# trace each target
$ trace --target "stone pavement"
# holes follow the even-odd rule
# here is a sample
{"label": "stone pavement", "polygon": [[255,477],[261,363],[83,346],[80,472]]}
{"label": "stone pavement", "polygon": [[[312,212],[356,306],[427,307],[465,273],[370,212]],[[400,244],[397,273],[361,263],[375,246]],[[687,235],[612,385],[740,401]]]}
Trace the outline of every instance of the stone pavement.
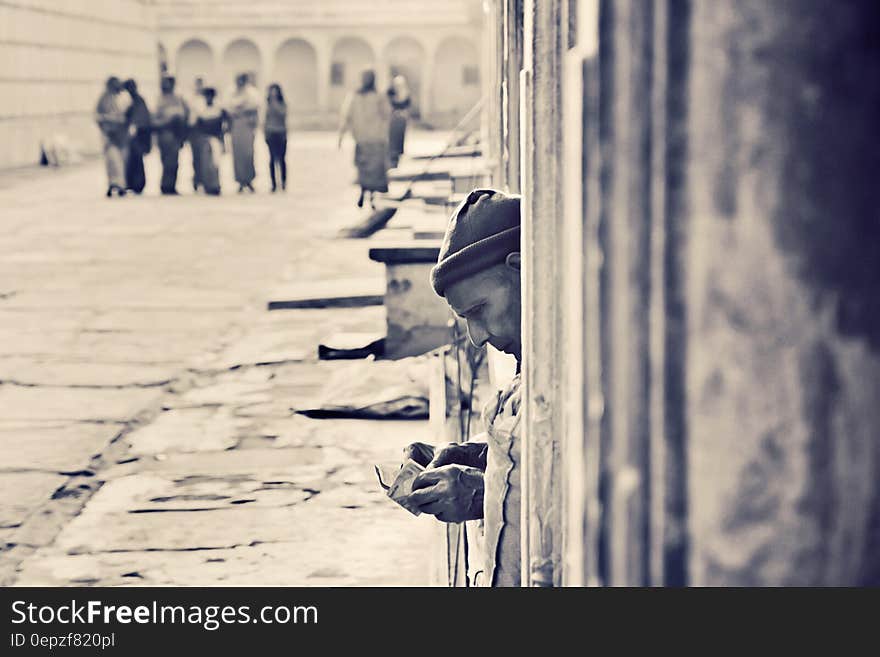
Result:
{"label": "stone pavement", "polygon": [[157,197],[157,155],[148,160],[148,189],[143,197],[105,200],[103,169],[98,162],[67,170],[2,174],[0,181],[0,541],[0,585],[210,585],[215,584],[304,585],[428,584],[433,566],[425,550],[438,534],[433,519],[411,516],[385,498],[376,485],[372,463],[394,459],[411,440],[429,440],[426,422],[318,420],[292,415],[290,408],[314,395],[331,373],[348,363],[316,361],[317,341],[335,331],[382,331],[383,308],[265,311],[268,292],[279,283],[383,276],[382,267],[367,260],[365,242],[330,239],[338,226],[356,217],[350,146],[338,153],[333,134],[313,133],[290,136],[288,193],[269,195],[263,144],[258,144],[258,194],[237,195],[228,159],[223,163],[224,197],[187,194],[191,169],[183,152],[178,198]]}

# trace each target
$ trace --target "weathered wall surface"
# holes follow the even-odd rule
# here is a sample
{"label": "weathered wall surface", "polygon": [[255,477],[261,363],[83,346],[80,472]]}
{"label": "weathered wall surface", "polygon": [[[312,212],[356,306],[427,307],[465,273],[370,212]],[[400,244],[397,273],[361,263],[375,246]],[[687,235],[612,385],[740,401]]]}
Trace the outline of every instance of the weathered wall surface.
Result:
{"label": "weathered wall surface", "polygon": [[2,0],[0,4],[0,144],[0,168],[36,164],[40,160],[40,141],[61,134],[87,152],[98,152],[99,134],[92,118],[97,100],[108,75],[136,78],[148,99],[155,95],[158,70],[157,47],[152,11],[148,5],[138,0]]}
{"label": "weathered wall surface", "polygon": [[687,398],[691,583],[701,585],[805,585],[880,584],[880,294],[880,213],[875,197],[880,169],[876,147],[880,135],[880,4],[824,0],[723,2],[696,0],[692,3],[687,144],[688,246],[686,264],[688,331]]}

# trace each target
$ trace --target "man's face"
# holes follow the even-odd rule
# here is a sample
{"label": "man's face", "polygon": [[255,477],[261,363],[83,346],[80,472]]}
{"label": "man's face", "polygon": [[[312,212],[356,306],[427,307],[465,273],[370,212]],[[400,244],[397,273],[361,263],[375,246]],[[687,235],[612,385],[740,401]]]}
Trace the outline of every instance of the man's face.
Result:
{"label": "man's face", "polygon": [[174,88],[174,82],[171,80],[166,78],[161,81],[161,91],[166,94],[172,92]]}
{"label": "man's face", "polygon": [[474,345],[480,347],[487,342],[500,351],[514,355],[517,360],[521,361],[521,339],[520,256],[516,253],[508,256],[507,262],[482,271],[447,287],[445,291],[446,300],[456,314],[466,322],[469,336]]}

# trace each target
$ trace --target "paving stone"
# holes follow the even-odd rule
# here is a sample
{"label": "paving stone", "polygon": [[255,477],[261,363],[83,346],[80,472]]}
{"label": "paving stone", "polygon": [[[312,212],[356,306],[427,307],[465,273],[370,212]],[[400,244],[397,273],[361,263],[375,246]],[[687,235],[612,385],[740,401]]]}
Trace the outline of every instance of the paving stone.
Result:
{"label": "paving stone", "polygon": [[198,452],[224,450],[233,447],[236,443],[237,431],[246,424],[232,417],[227,410],[210,408],[191,408],[166,410],[147,425],[137,429],[126,436],[126,440],[130,446],[130,453],[134,455],[145,455],[166,454],[170,452]]}
{"label": "paving stone", "polygon": [[252,383],[245,381],[225,381],[212,385],[193,388],[171,403],[176,407],[196,406],[205,405],[219,405],[240,406],[271,401],[272,397],[266,391],[266,383]]}
{"label": "paving stone", "polygon": [[317,356],[317,341],[313,344],[304,344],[302,340],[297,340],[295,336],[291,336],[289,332],[263,330],[251,334],[232,345],[208,364],[216,368],[226,369],[243,365],[254,365],[297,361],[314,360]]}
{"label": "paving stone", "polygon": [[163,392],[158,388],[104,389],[29,387],[1,385],[0,390],[0,417],[9,420],[27,420],[31,421],[60,419],[67,420],[122,422],[129,420],[144,409],[157,404]]}
{"label": "paving stone", "polygon": [[87,468],[92,456],[101,452],[121,430],[122,425],[114,424],[92,424],[86,423],[64,424],[21,422],[0,422],[0,469],[5,470],[21,469],[48,470],[71,472]]}
{"label": "paving stone", "polygon": [[25,385],[68,386],[147,386],[164,384],[175,378],[177,369],[172,366],[137,364],[104,363],[91,361],[80,362],[11,357],[13,358],[0,358],[0,381],[9,382]]}
{"label": "paving stone", "polygon": [[[320,528],[312,538],[289,542],[200,551],[106,553],[66,555],[53,548],[39,550],[27,563],[18,580],[18,584],[57,586],[90,584],[108,586],[135,585],[162,586],[209,586],[214,585],[247,586],[423,586],[431,583],[429,572],[433,566],[424,546],[436,543],[440,538],[436,521],[424,516],[416,518],[401,509],[391,517],[383,508],[344,511],[338,520],[326,520],[319,509],[302,518]],[[375,531],[379,524],[384,531]]]}
{"label": "paving stone", "polygon": [[193,332],[215,329],[238,318],[239,312],[227,312],[217,311],[207,314],[203,312],[171,310],[158,312],[154,310],[150,311],[122,309],[116,309],[102,313],[86,324],[86,328],[93,330],[112,331],[142,331],[148,328],[151,333],[156,331],[180,333]]}
{"label": "paving stone", "polygon": [[54,355],[61,356],[69,353],[76,339],[76,333],[71,330],[64,331],[60,330],[46,331],[35,329],[13,329],[5,328],[0,330],[0,357],[19,356],[45,356]]}
{"label": "paving stone", "polygon": [[67,477],[61,475],[41,472],[1,472],[0,477],[0,500],[4,500],[0,508],[0,528],[10,528],[23,522],[27,515],[40,505],[49,500],[54,492],[66,481]]}

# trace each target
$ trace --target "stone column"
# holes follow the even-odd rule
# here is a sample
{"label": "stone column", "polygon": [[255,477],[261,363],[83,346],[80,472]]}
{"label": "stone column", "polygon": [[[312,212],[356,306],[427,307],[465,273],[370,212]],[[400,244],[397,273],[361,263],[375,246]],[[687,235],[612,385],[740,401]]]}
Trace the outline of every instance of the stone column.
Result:
{"label": "stone column", "polygon": [[331,44],[328,35],[323,35],[316,34],[312,35],[307,35],[308,40],[314,46],[316,53],[317,79],[317,104],[319,112],[326,113],[330,111],[329,105],[330,87],[330,70]]}
{"label": "stone column", "polygon": [[523,403],[522,584],[526,586],[552,586],[562,583],[561,553],[562,545],[562,482],[559,476],[562,432],[561,413],[564,391],[560,385],[561,337],[558,330],[564,310],[555,294],[559,277],[562,211],[560,66],[565,2],[561,0],[527,0],[524,4],[524,33],[525,55],[521,105],[523,222],[522,241],[523,265]]}

